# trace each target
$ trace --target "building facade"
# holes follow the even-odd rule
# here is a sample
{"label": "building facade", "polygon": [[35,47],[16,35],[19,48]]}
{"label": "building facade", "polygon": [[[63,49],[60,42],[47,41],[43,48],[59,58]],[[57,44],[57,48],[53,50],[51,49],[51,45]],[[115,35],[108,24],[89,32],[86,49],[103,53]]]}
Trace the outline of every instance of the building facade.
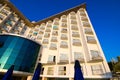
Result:
{"label": "building facade", "polygon": [[[83,4],[80,5],[57,14],[45,19],[38,22],[31,22],[24,17],[15,6],[8,1],[1,1],[0,4],[0,33],[3,34],[13,34],[17,35],[22,36],[25,38],[35,41],[42,45],[42,50],[40,56],[37,57],[39,61],[43,64],[41,75],[40,75],[42,80],[74,80],[74,62],[75,60],[79,60],[82,68],[81,68],[85,79],[90,79],[88,80],[97,79],[95,80],[102,79],[106,79],[104,80],[111,78],[111,73],[110,71],[106,60],[97,37],[90,20],[86,10],[86,6],[87,5]],[[30,75],[29,77],[29,74],[27,80],[29,80],[33,77]]]}

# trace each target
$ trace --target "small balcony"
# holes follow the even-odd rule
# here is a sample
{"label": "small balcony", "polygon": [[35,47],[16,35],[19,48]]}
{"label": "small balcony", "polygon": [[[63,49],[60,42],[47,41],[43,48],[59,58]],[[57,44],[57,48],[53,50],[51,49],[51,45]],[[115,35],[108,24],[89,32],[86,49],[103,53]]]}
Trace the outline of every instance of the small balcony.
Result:
{"label": "small balcony", "polygon": [[92,36],[87,36],[87,42],[92,44],[96,44],[96,41],[94,37]]}
{"label": "small balcony", "polygon": [[67,22],[67,19],[64,19],[63,17],[62,22]]}
{"label": "small balcony", "polygon": [[75,20],[71,20],[71,24],[77,24],[77,21]]}
{"label": "small balcony", "polygon": [[76,26],[71,26],[71,29],[74,30],[78,30],[77,24]]}
{"label": "small balcony", "polygon": [[54,25],[59,25],[59,23],[60,22],[56,21],[55,20]]}
{"label": "small balcony", "polygon": [[4,16],[0,14],[0,20],[3,20],[4,18]]}
{"label": "small balcony", "polygon": [[88,21],[87,17],[81,17],[81,20],[84,21]]}
{"label": "small balcony", "polygon": [[68,39],[67,35],[63,34],[61,36],[62,41],[63,40],[68,40]]}
{"label": "small balcony", "polygon": [[67,18],[67,16],[65,15],[60,16],[63,18]]}
{"label": "small balcony", "polygon": [[46,29],[46,32],[51,32],[51,29]]}
{"label": "small balcony", "polygon": [[44,37],[47,38],[51,37],[50,36],[50,33],[45,33]]}
{"label": "small balcony", "polygon": [[57,45],[55,43],[51,43],[50,48],[49,49],[53,50],[57,50]]}
{"label": "small balcony", "polygon": [[52,35],[57,36],[58,36],[58,31],[54,31],[53,30]]}
{"label": "small balcony", "polygon": [[10,11],[11,9],[9,7],[5,7],[4,9]]}
{"label": "small balcony", "polygon": [[44,39],[42,43],[44,44],[48,44],[48,42],[49,44],[48,39]]}
{"label": "small balcony", "polygon": [[54,24],[53,29],[54,30],[58,30],[58,26],[55,26]]}
{"label": "small balcony", "polygon": [[39,31],[39,34],[43,34],[44,32],[43,31]]}
{"label": "small balcony", "polygon": [[79,39],[73,39],[73,45],[76,46],[81,46],[81,43]]}
{"label": "small balcony", "polygon": [[90,26],[89,22],[83,22],[83,26],[86,27],[90,27]]}
{"label": "small balcony", "polygon": [[41,26],[40,29],[43,30],[45,29],[45,26]]}
{"label": "small balcony", "polygon": [[90,28],[86,28],[85,30],[85,34],[91,34],[92,36],[93,33],[91,29]]}
{"label": "small balcony", "polygon": [[49,24],[48,23],[47,28],[51,28],[52,26],[53,25]]}
{"label": "small balcony", "polygon": [[61,27],[62,26],[63,27],[67,27],[67,23],[62,23]]}
{"label": "small balcony", "polygon": [[72,35],[72,37],[80,37],[79,33],[77,32],[73,32]]}
{"label": "small balcony", "polygon": [[69,18],[72,19],[76,19],[76,18],[75,14],[73,17],[73,15]]}
{"label": "small balcony", "polygon": [[67,33],[67,29],[62,29],[61,32],[63,33]]}
{"label": "small balcony", "polygon": [[51,42],[57,42],[57,37],[52,37]]}
{"label": "small balcony", "polygon": [[67,42],[62,41],[60,45],[60,48],[68,48],[68,46]]}
{"label": "small balcony", "polygon": [[42,36],[38,35],[40,36],[37,36],[38,41],[39,40],[42,40]]}
{"label": "small balcony", "polygon": [[80,16],[86,16],[85,12],[80,12]]}

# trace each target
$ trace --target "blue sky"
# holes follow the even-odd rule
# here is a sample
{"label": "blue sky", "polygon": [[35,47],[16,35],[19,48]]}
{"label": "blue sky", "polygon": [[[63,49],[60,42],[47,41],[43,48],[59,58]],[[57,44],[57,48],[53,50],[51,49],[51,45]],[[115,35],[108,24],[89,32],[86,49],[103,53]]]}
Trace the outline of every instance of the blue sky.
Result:
{"label": "blue sky", "polygon": [[112,57],[113,58],[116,58],[116,56],[120,56],[120,23],[120,0],[10,0],[24,15],[25,16],[31,21],[38,21],[48,17],[65,10],[76,6],[81,4],[82,3],[86,2],[87,6],[87,11],[94,28],[96,32],[96,33],[101,45],[106,57],[107,61],[110,61]]}

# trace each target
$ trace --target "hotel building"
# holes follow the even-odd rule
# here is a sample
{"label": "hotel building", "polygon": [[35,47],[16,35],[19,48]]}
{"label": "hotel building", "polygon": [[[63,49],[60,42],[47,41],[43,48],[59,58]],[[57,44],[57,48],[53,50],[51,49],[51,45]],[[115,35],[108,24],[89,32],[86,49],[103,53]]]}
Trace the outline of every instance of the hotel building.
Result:
{"label": "hotel building", "polygon": [[[10,65],[14,64],[15,66],[15,70],[13,74],[13,77],[18,80],[31,80],[35,67],[38,62],[41,62],[43,66],[42,67],[41,75],[40,76],[40,80],[74,80],[74,63],[75,59],[80,61],[81,69],[86,80],[109,80],[110,77],[111,79],[111,73],[106,60],[95,32],[88,15],[86,9],[86,4],[82,4],[73,8],[67,10],[49,17],[45,19],[38,22],[31,22],[26,18],[23,15],[10,1],[4,0],[0,0],[0,76],[2,76],[1,73],[4,74]],[[4,55],[8,55],[7,57]]]}

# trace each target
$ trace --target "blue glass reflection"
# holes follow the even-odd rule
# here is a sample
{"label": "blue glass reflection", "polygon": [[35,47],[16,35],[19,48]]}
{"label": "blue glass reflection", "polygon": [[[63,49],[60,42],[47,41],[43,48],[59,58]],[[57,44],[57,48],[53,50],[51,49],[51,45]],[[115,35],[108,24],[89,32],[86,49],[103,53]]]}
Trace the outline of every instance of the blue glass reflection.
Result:
{"label": "blue glass reflection", "polygon": [[36,62],[38,54],[40,49],[40,45],[32,41],[21,37],[10,35],[0,35],[0,68],[4,69],[8,69],[10,66],[14,64],[15,66],[14,65],[14,70],[28,72],[33,72],[34,70],[34,69]]}

